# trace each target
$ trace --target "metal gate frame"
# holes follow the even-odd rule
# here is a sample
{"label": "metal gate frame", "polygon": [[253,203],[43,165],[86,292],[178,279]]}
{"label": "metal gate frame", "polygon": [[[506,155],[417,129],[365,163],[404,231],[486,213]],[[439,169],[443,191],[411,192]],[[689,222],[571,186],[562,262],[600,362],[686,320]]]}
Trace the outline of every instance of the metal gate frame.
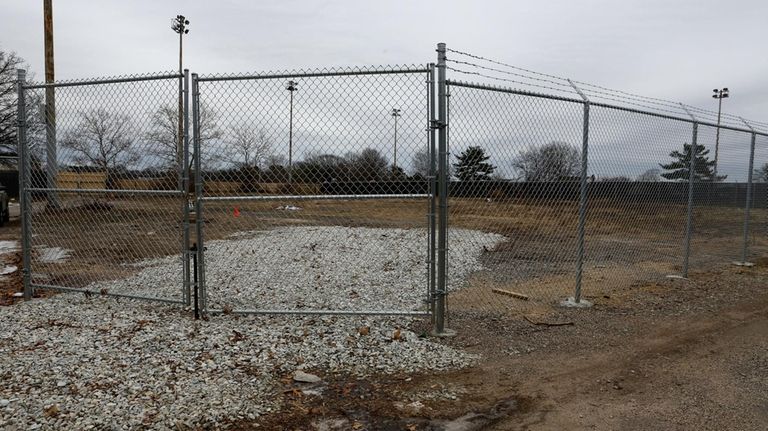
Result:
{"label": "metal gate frame", "polygon": [[[189,74],[187,70],[183,74],[162,74],[146,76],[32,84],[27,83],[25,70],[19,69],[17,73],[18,123],[19,193],[22,231],[23,295],[25,300],[31,299],[37,289],[81,293],[93,295],[117,297],[181,305],[191,305],[190,259],[191,255],[189,244],[189,208],[187,197],[189,178],[188,160],[189,138],[188,128]],[[27,90],[44,89],[53,96],[56,88],[144,82],[179,79],[179,98],[184,103],[183,134],[183,151],[185,164],[178,166],[179,181],[177,190],[130,190],[63,188],[57,187],[55,178],[58,168],[57,164],[47,164],[47,187],[33,187],[31,181],[31,168],[27,130],[26,94]],[[32,278],[32,261],[31,254],[33,227],[31,216],[32,193],[45,193],[49,200],[56,200],[59,194],[77,193],[82,194],[134,196],[162,196],[179,197],[181,202],[182,240],[180,246],[180,253],[182,260],[183,282],[181,288],[181,299],[172,299],[125,293],[117,293],[49,284],[33,283]],[[47,155],[55,159],[57,152],[55,113],[49,112],[46,117]]]}
{"label": "metal gate frame", "polygon": [[[434,63],[424,68],[412,69],[388,69],[364,71],[354,71],[266,74],[239,76],[214,76],[201,78],[196,74],[192,74],[192,84],[193,161],[195,173],[195,228],[197,241],[193,246],[196,251],[196,287],[200,300],[200,309],[203,314],[223,314],[226,310],[209,308],[206,285],[205,242],[205,223],[204,218],[205,202],[222,201],[259,201],[289,199],[294,200],[348,199],[352,200],[383,199],[428,199],[427,281],[426,302],[428,311],[382,310],[302,310],[280,309],[228,309],[226,313],[246,315],[369,315],[392,316],[433,316],[442,314],[436,312],[437,299],[443,296],[437,293],[441,290],[435,288],[436,278],[436,216],[435,212],[436,202],[435,191],[437,187],[434,172],[436,155],[435,151],[434,86]],[[431,163],[429,181],[429,193],[425,194],[307,195],[263,196],[203,196],[204,181],[201,166],[200,113],[200,82],[248,80],[284,79],[394,74],[425,74],[427,87],[425,104],[427,113],[427,122],[431,125],[426,128]]]}

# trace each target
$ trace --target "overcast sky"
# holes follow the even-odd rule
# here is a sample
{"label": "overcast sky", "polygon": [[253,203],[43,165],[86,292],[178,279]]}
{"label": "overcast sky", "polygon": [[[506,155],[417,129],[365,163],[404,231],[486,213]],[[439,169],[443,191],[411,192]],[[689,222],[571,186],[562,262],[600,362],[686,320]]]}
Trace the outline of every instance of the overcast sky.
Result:
{"label": "overcast sky", "polygon": [[[192,22],[185,44],[185,66],[198,73],[255,71],[330,66],[425,63],[435,60],[434,44],[445,41],[449,47],[483,55],[526,68],[650,96],[678,100],[708,109],[715,106],[711,88],[729,86],[733,95],[726,103],[729,112],[762,121],[768,120],[768,55],[764,54],[768,36],[768,1],[655,0],[623,1],[465,1],[428,0],[346,1],[152,0],[54,0],[56,77],[62,79],[172,70],[177,67],[177,37],[169,28],[171,18],[181,12]],[[0,19],[0,46],[23,55],[39,78],[43,76],[42,1],[2,0]]]}

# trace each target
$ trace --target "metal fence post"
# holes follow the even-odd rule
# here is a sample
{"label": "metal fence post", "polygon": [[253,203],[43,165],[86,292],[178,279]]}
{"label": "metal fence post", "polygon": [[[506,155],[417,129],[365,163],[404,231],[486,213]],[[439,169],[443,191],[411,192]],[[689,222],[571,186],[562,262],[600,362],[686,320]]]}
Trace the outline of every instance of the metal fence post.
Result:
{"label": "metal fence post", "polygon": [[187,306],[191,305],[191,284],[190,255],[191,251],[190,236],[190,215],[188,195],[189,187],[189,70],[185,68],[183,82],[183,145],[183,155],[180,161],[180,186],[182,206],[183,234],[182,254],[183,258],[183,295],[184,301]]}
{"label": "metal fence post", "polygon": [[428,258],[429,262],[429,302],[430,312],[433,325],[435,320],[436,266],[436,215],[437,209],[436,194],[437,190],[436,179],[436,172],[437,168],[436,157],[436,133],[435,100],[434,94],[435,84],[435,64],[430,62],[429,69],[429,107],[430,117],[429,150],[428,148],[430,162],[428,175],[429,193],[429,254]]}
{"label": "metal fence post", "polygon": [[203,177],[201,165],[200,115],[199,108],[199,83],[197,74],[192,74],[192,84],[193,136],[195,180],[195,203],[196,225],[196,236],[197,274],[198,284],[196,287],[198,291],[200,308],[203,312],[203,314],[207,314],[207,296],[205,286],[205,272],[204,255],[205,249],[204,245],[203,206],[202,197]]}
{"label": "metal fence post", "polygon": [[448,201],[448,176],[447,171],[448,167],[447,152],[447,106],[446,83],[446,47],[445,43],[439,43],[437,50],[438,54],[437,71],[437,103],[438,121],[436,125],[438,129],[438,179],[437,183],[439,205],[438,218],[437,253],[437,286],[435,300],[435,307],[433,335],[440,336],[447,336],[452,335],[452,331],[445,329],[445,321],[447,286],[447,267]]}
{"label": "metal fence post", "polygon": [[693,223],[694,189],[696,163],[697,145],[698,122],[694,121],[693,126],[691,148],[691,155],[689,169],[689,185],[687,211],[686,231],[684,247],[684,259],[682,271],[682,278],[688,278],[689,263],[691,242]]}
{"label": "metal fence post", "polygon": [[748,247],[748,240],[750,224],[750,214],[752,202],[753,175],[754,163],[754,156],[756,140],[756,134],[750,125],[745,122],[750,129],[752,129],[750,149],[749,166],[747,181],[745,209],[745,216],[743,228],[743,238],[741,260],[740,262],[734,262],[738,265],[745,266],[752,266],[752,264],[747,261]]}
{"label": "metal fence post", "polygon": [[30,217],[30,195],[28,190],[30,186],[30,166],[28,156],[27,128],[26,97],[24,86],[26,81],[26,71],[18,68],[17,73],[17,120],[18,124],[17,135],[17,143],[19,178],[19,192],[21,219],[22,247],[22,258],[23,296],[25,300],[30,300],[34,293],[31,283],[31,244]]}
{"label": "metal fence post", "polygon": [[583,100],[583,138],[581,156],[580,195],[579,203],[578,224],[577,254],[576,283],[573,301],[568,300],[564,301],[564,305],[583,307],[587,307],[592,304],[587,301],[581,301],[583,269],[584,256],[585,226],[587,212],[588,198],[587,182],[588,160],[589,136],[590,112],[590,101],[582,91],[570,80],[567,80],[570,84]]}

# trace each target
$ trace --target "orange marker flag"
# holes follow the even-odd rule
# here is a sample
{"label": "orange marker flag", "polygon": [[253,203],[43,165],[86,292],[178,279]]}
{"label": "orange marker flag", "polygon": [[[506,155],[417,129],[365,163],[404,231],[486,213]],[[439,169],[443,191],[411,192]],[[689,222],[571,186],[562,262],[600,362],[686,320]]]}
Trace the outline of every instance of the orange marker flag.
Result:
{"label": "orange marker flag", "polygon": [[239,207],[234,207],[233,217],[238,217],[240,216],[240,212]]}

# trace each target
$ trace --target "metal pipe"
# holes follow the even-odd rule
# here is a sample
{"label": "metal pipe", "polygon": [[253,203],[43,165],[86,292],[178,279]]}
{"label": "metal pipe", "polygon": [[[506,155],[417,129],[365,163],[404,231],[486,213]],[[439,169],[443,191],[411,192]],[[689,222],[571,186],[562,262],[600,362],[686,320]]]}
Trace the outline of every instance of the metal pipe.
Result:
{"label": "metal pipe", "polygon": [[750,213],[752,202],[753,175],[754,163],[754,156],[756,140],[756,134],[752,133],[751,138],[749,164],[748,177],[746,194],[745,211],[745,216],[743,228],[742,258],[741,263],[746,265],[748,262],[747,258],[748,250],[748,240],[750,224]]}
{"label": "metal pipe", "polygon": [[693,221],[694,187],[696,162],[698,122],[694,122],[693,127],[691,149],[691,155],[689,169],[689,188],[687,214],[686,233],[684,247],[684,258],[682,274],[684,278],[688,278],[689,263]]}
{"label": "metal pipe", "polygon": [[82,189],[72,188],[62,189],[40,188],[31,188],[27,189],[31,192],[42,192],[55,191],[58,193],[66,194],[70,193],[77,194],[104,194],[127,195],[154,195],[177,196],[184,194],[178,190],[136,190],[114,189]]}
{"label": "metal pipe", "polygon": [[375,70],[367,71],[349,71],[327,72],[293,73],[276,74],[254,75],[230,76],[212,76],[199,78],[199,82],[227,81],[250,80],[277,79],[296,78],[321,77],[348,76],[382,75],[387,74],[398,74],[425,73],[429,70],[425,68],[416,68],[412,69],[406,68],[400,68],[398,69]]}
{"label": "metal pipe", "polygon": [[580,191],[578,222],[577,256],[576,283],[574,297],[574,302],[578,305],[581,301],[581,296],[583,272],[585,226],[588,200],[587,189],[588,185],[587,181],[588,161],[590,109],[590,101],[576,85],[572,81],[568,80],[571,85],[583,99],[583,136],[581,160]]}
{"label": "metal pipe", "polygon": [[27,148],[26,99],[24,84],[26,77],[26,70],[18,69],[17,74],[17,141],[17,152],[20,157],[19,170],[19,192],[21,219],[22,253],[23,298],[27,301],[31,299],[34,293],[34,289],[31,283],[31,248],[30,199],[29,186],[30,166]]}
{"label": "metal pipe", "polygon": [[199,198],[205,201],[271,201],[294,200],[356,200],[379,199],[416,199],[427,198],[431,196],[430,194],[362,194],[358,195],[267,195],[241,196],[207,196]]}
{"label": "metal pipe", "polygon": [[428,105],[430,118],[429,139],[429,145],[428,149],[429,157],[429,169],[428,173],[429,189],[429,253],[428,260],[429,264],[428,273],[428,299],[431,314],[434,320],[436,281],[436,204],[435,196],[436,190],[436,129],[434,125],[437,120],[435,116],[435,63],[429,64],[429,103]]}
{"label": "metal pipe", "polygon": [[50,87],[60,88],[64,87],[83,86],[125,83],[174,79],[183,78],[183,75],[179,74],[163,74],[159,75],[155,75],[117,78],[97,79],[68,82],[56,82],[25,85],[23,89],[40,89]]}
{"label": "metal pipe", "polygon": [[103,292],[95,290],[85,289],[52,285],[40,284],[32,284],[34,288],[46,290],[54,290],[64,292],[71,292],[80,293],[97,296],[102,296],[142,300],[172,304],[184,305],[183,301],[139,295],[131,294]]}
{"label": "metal pipe", "polygon": [[434,326],[434,333],[439,335],[445,333],[445,320],[447,285],[446,281],[447,273],[447,227],[448,217],[447,200],[448,196],[447,155],[447,129],[446,64],[446,43],[438,43],[437,75],[438,149],[438,196],[439,202],[437,252],[437,285],[435,303]]}
{"label": "metal pipe", "polygon": [[[448,80],[447,84],[452,86],[493,91],[498,92],[539,98],[583,104],[583,100],[572,98],[510,88]],[[717,127],[717,124],[684,118],[676,116],[637,109],[617,106],[599,102],[591,101],[591,106],[651,116],[659,118],[672,120],[689,123],[697,123],[704,126]],[[751,130],[721,124],[718,128],[722,129],[741,132],[752,133]],[[754,131],[758,135],[768,137],[768,133]]]}
{"label": "metal pipe", "polygon": [[399,311],[377,310],[366,311],[362,310],[358,311],[344,310],[301,310],[279,309],[266,309],[262,310],[254,309],[237,309],[224,311],[220,309],[209,309],[208,314],[227,314],[250,315],[328,315],[351,316],[409,316],[420,317],[430,315],[426,312],[414,311]]}
{"label": "metal pipe", "polygon": [[198,278],[197,286],[200,305],[203,315],[207,313],[207,295],[205,285],[204,235],[203,200],[203,178],[201,164],[200,114],[199,103],[199,84],[197,74],[192,74],[192,102],[193,124],[193,135],[195,178],[195,201],[196,223],[196,240],[197,250],[196,254],[198,266],[196,273]]}
{"label": "metal pipe", "polygon": [[197,250],[197,244],[194,244],[190,250],[193,252],[192,257],[193,261],[194,277],[194,316],[195,320],[199,320],[200,316],[199,296],[198,273]]}
{"label": "metal pipe", "polygon": [[183,101],[183,111],[184,115],[183,120],[183,157],[180,164],[181,174],[181,182],[180,186],[183,221],[183,240],[182,249],[184,265],[183,282],[183,295],[186,305],[189,306],[191,301],[190,266],[190,213],[188,197],[189,183],[189,70],[185,69],[184,74]]}

